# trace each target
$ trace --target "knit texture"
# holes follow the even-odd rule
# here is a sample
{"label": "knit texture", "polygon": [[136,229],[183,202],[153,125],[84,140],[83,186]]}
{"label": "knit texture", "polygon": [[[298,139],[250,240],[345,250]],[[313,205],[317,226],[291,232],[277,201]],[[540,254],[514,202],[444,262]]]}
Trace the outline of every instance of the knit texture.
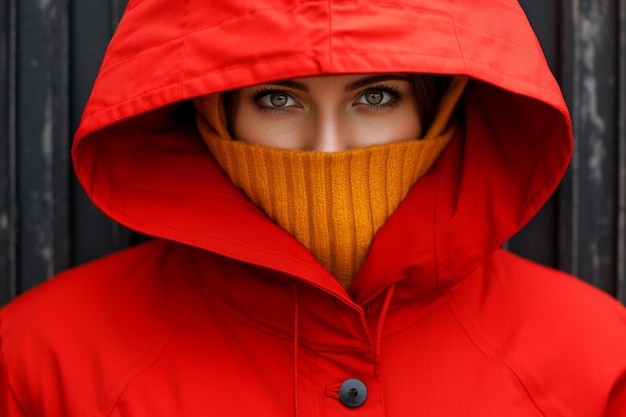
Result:
{"label": "knit texture", "polygon": [[372,146],[333,153],[279,149],[246,143],[230,139],[220,95],[209,95],[195,101],[198,112],[197,124],[201,134],[217,161],[234,183],[238,187],[275,222],[298,240],[340,283],[344,288],[348,288],[364,261],[374,236],[396,209],[415,182],[427,172],[453,135],[456,126],[448,126],[450,116],[462,91],[461,87],[453,103],[444,99],[436,117],[425,136],[420,140],[412,140]]}

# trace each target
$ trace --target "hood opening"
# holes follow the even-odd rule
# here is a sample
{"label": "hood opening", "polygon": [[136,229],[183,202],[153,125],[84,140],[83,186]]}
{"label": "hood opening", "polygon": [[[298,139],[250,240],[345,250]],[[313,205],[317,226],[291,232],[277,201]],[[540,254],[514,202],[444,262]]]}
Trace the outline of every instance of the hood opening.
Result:
{"label": "hood opening", "polygon": [[[301,1],[268,0],[262,3],[241,0],[219,5],[212,2],[188,1],[182,5],[167,0],[131,1],[109,47],[74,141],[73,158],[78,178],[96,206],[117,221],[144,234],[169,239],[298,276],[340,294],[343,290],[298,242],[272,222],[237,189],[215,163],[188,117],[188,101],[199,96],[279,79],[325,74],[397,72],[464,75],[470,78],[465,97],[464,124],[430,171],[415,184],[404,201],[377,233],[370,253],[350,289],[353,300],[362,300],[390,285],[401,276],[414,276],[397,284],[394,297],[441,292],[476,268],[482,260],[514,234],[538,211],[562,178],[572,151],[571,124],[563,98],[520,6],[508,0],[452,1],[443,2]],[[474,13],[480,7],[490,13]]]}

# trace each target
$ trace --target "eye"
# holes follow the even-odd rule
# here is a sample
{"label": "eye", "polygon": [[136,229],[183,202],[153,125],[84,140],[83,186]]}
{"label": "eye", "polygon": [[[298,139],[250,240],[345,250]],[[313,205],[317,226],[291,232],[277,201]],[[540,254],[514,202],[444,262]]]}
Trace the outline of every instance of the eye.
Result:
{"label": "eye", "polygon": [[375,109],[380,109],[397,104],[402,99],[402,92],[394,87],[388,86],[377,86],[366,89],[357,100],[357,104],[368,106]]}
{"label": "eye", "polygon": [[385,94],[383,91],[377,90],[369,90],[371,91],[367,91],[364,95],[364,98],[368,104],[377,105],[382,103],[384,98],[385,98]]}
{"label": "eye", "polygon": [[262,108],[270,110],[278,110],[283,108],[297,106],[297,102],[287,93],[283,91],[273,90],[265,90],[265,89],[255,93],[252,98],[255,103]]}
{"label": "eye", "polygon": [[264,104],[269,104],[274,107],[281,107],[286,106],[289,101],[289,96],[285,94],[279,93],[273,93],[265,96],[263,99]]}

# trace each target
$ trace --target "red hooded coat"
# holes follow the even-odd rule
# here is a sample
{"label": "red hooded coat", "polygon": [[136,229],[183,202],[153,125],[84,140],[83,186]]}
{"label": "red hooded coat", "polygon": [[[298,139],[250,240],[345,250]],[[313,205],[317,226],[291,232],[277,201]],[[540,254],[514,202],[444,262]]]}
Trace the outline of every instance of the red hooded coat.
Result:
{"label": "red hooded coat", "polygon": [[[516,0],[223,0],[131,0],[108,50],[76,136],[73,153],[77,175],[93,202],[114,220],[157,239],[66,272],[14,300],[0,313],[0,415],[9,417],[164,416],[475,416],[614,417],[626,415],[626,314],[622,305],[577,279],[527,261],[498,248],[536,213],[555,189],[566,168],[572,151],[571,126],[566,106],[529,25]],[[382,72],[467,74],[471,78],[465,94],[465,123],[431,170],[415,186],[375,238],[364,265],[347,292],[306,250],[245,197],[218,167],[180,103],[198,96],[278,79],[324,74]],[[364,384],[350,386],[353,377]]]}

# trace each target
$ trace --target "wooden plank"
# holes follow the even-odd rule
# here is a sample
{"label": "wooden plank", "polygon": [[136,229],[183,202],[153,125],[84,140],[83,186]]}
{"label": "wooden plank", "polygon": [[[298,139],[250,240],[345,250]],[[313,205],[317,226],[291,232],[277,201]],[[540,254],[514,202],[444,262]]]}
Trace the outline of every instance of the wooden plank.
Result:
{"label": "wooden plank", "polygon": [[620,0],[618,7],[618,47],[617,51],[618,61],[618,86],[617,90],[618,116],[617,138],[618,148],[618,165],[619,169],[618,176],[618,199],[619,203],[618,210],[618,246],[617,261],[618,265],[616,290],[618,299],[624,304],[626,304],[626,0]]}
{"label": "wooden plank", "polygon": [[127,4],[127,0],[110,0],[110,11],[111,11],[110,15],[112,19],[111,22],[111,28],[115,28],[122,16]]}
{"label": "wooden plank", "polygon": [[68,1],[58,0],[20,0],[17,14],[18,18],[17,46],[18,54],[17,117],[17,173],[19,181],[18,200],[20,214],[18,256],[20,280],[17,290],[22,291],[38,284],[55,273],[69,266],[69,204],[69,175],[68,74]]}
{"label": "wooden plank", "polygon": [[0,10],[0,138],[4,138],[0,142],[0,306],[7,302],[17,294],[17,259],[16,255],[17,229],[16,182],[16,156],[15,109],[16,71],[15,67],[16,51],[16,0],[8,0],[5,7]]}
{"label": "wooden plank", "polygon": [[[122,13],[125,2],[118,0],[83,0],[72,3],[72,14],[74,18],[71,25],[72,47],[71,58],[72,80],[72,100],[71,104],[72,132],[77,128],[80,117],[101,63],[105,50]],[[73,264],[80,264],[97,258],[130,245],[132,237],[130,231],[106,217],[90,202],[76,180],[72,182],[73,231],[73,247],[72,256]]]}
{"label": "wooden plank", "polygon": [[[523,229],[510,239],[507,246],[509,250],[527,258],[551,267],[557,267],[557,215],[558,201],[556,196],[550,199],[542,209]],[[553,73],[558,73],[558,44],[560,39],[554,25],[558,15],[558,6],[556,0],[548,0],[541,2],[530,0],[521,0],[520,4],[526,13],[531,24],[536,33]]]}
{"label": "wooden plank", "polygon": [[563,2],[563,52],[562,85],[572,113],[575,139],[575,153],[561,193],[562,198],[560,219],[561,223],[561,268],[578,276],[611,294],[616,295],[617,205],[615,192],[617,185],[617,114],[615,93],[617,76],[616,45],[617,34],[616,25],[617,3],[613,0],[594,1],[588,0],[568,0]]}

